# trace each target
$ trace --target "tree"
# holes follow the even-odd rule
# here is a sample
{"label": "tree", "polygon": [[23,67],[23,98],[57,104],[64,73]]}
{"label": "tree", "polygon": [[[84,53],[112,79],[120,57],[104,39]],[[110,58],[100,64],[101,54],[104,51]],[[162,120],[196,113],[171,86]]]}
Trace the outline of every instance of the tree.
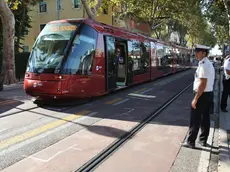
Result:
{"label": "tree", "polygon": [[229,39],[230,35],[230,0],[210,0],[206,3],[210,4],[207,6],[209,7],[205,9],[205,15],[208,19],[212,26],[213,31],[214,30],[217,41],[220,47]]}
{"label": "tree", "polygon": [[[4,89],[3,88],[3,83],[10,84],[16,82],[15,73],[15,64],[14,55],[15,49],[17,53],[18,52],[20,47],[20,41],[25,35],[26,34],[29,27],[30,19],[28,15],[28,10],[29,12],[28,6],[30,5],[34,5],[40,1],[41,0],[0,0],[0,18],[1,16],[0,25],[0,54],[2,53],[3,55],[2,62],[2,66],[0,74],[0,90]],[[16,29],[15,26],[15,15],[16,17]],[[3,47],[3,51],[1,52],[1,47]],[[1,34],[1,33],[3,33],[3,38]],[[16,35],[16,40],[15,38]],[[13,40],[15,39],[16,41]]]}
{"label": "tree", "polygon": [[15,23],[15,19],[13,14],[6,1],[4,0],[0,0],[0,14],[1,20],[3,24],[3,48],[2,55],[3,53],[2,64],[2,68],[0,76],[0,90],[3,89],[3,82],[5,82],[8,84],[16,82],[15,74],[14,55],[14,39],[15,29],[14,31]]}
{"label": "tree", "polygon": [[109,2],[114,3],[115,6],[120,6],[120,11],[116,12],[116,16],[122,19],[127,23],[127,19],[131,19],[137,22],[144,22],[148,23],[150,28],[152,28],[152,35],[157,38],[167,41],[169,37],[172,32],[178,32],[180,40],[181,45],[185,44],[187,41],[184,39],[190,37],[194,43],[195,38],[200,41],[205,41],[203,33],[208,33],[205,35],[211,35],[210,29],[207,28],[207,20],[203,16],[201,9],[199,0],[147,0],[143,1],[139,0],[112,0]]}
{"label": "tree", "polygon": [[31,28],[30,22],[31,24],[31,22],[29,14],[29,6],[33,6],[37,4],[37,3],[41,1],[42,0],[20,0],[20,4],[19,2],[18,7],[15,11],[14,9],[13,11],[15,18],[16,22],[15,27],[15,51],[18,52],[19,52],[20,49],[22,49],[21,45],[21,41],[25,36],[28,32],[28,29]]}
{"label": "tree", "polygon": [[102,1],[104,0],[90,0],[89,4],[88,1],[89,0],[81,0],[82,3],[85,9],[87,14],[90,19],[95,20],[96,18],[97,12],[101,6],[102,5]]}

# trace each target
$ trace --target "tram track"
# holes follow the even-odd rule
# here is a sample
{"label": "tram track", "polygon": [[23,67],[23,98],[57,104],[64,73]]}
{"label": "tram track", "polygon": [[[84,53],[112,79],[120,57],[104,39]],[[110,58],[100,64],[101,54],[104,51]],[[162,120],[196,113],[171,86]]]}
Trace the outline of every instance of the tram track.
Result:
{"label": "tram track", "polygon": [[125,134],[111,144],[101,152],[83,165],[74,172],[84,172],[93,171],[110,157],[112,156],[112,154],[119,150],[124,144],[128,141],[143,128],[144,128],[146,124],[147,124],[152,120],[154,119],[159,115],[170,105],[182,95],[193,83],[191,83],[185,87],[168,100],[162,105],[158,108],[152,112],[144,119],[138,124]]}
{"label": "tram track", "polygon": [[[103,99],[104,98],[107,96],[112,95],[115,93],[119,93],[121,91],[127,91],[127,89],[131,89],[130,90],[136,87],[141,86],[147,83],[141,83],[129,88],[122,90],[118,90],[115,92],[111,92],[110,94],[99,97],[94,98],[81,101],[75,101],[70,104],[66,105],[49,105],[51,104],[44,105],[40,104],[36,107],[26,108],[28,109],[14,108],[18,111],[14,112],[5,114],[1,114],[0,112],[0,119],[6,117],[19,114],[24,112],[28,112],[32,110],[37,110],[35,109],[43,108],[49,110],[53,110],[59,112],[65,112],[72,109],[76,108],[76,106],[82,105]],[[168,83],[167,78],[172,75],[167,75],[161,78],[157,78],[160,80],[155,80],[155,82],[153,81],[154,82],[153,86],[160,86],[163,84],[164,84]],[[188,70],[184,70],[186,71],[180,71],[175,74],[174,73],[176,79],[177,78],[181,76],[185,75]],[[61,109],[62,110],[57,110],[57,109]],[[182,73],[184,74],[181,74]]]}

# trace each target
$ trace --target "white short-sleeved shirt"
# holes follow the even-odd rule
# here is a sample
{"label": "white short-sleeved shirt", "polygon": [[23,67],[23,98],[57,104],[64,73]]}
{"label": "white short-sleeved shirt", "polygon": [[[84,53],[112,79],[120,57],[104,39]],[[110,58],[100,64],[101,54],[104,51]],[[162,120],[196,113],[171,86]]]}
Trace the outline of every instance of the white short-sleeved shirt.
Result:
{"label": "white short-sleeved shirt", "polygon": [[226,70],[230,70],[230,58],[229,58],[225,60],[224,65],[224,74],[226,79],[228,80],[230,78],[230,74],[229,76],[226,72]]}
{"label": "white short-sleeved shirt", "polygon": [[215,70],[212,63],[211,63],[207,57],[204,58],[200,61],[199,62],[198,67],[195,74],[195,78],[193,86],[193,91],[197,91],[200,84],[200,78],[207,78],[207,82],[206,87],[204,91],[205,92],[209,92],[213,91],[214,82],[215,76]]}

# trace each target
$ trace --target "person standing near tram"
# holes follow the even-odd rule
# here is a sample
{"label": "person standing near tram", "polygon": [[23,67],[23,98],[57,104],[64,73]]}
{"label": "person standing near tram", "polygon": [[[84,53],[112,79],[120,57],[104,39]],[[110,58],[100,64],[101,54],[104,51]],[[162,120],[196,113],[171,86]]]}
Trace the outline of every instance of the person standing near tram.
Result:
{"label": "person standing near tram", "polygon": [[195,147],[195,143],[198,133],[200,126],[201,128],[201,133],[199,137],[199,143],[203,146],[207,146],[207,140],[209,135],[210,127],[210,111],[213,100],[213,91],[215,75],[215,70],[212,64],[207,57],[208,52],[209,48],[205,46],[197,45],[196,49],[195,50],[195,54],[198,61],[199,61],[197,69],[195,73],[195,77],[193,85],[194,98],[192,102],[191,103],[190,124],[189,129],[189,133],[186,142],[182,143],[182,145],[186,147],[193,148]]}
{"label": "person standing near tram", "polygon": [[224,74],[222,82],[223,84],[223,90],[221,98],[221,111],[224,112],[229,112],[226,110],[228,97],[230,94],[230,55],[227,55],[225,59],[223,69],[224,67],[223,71],[224,69]]}

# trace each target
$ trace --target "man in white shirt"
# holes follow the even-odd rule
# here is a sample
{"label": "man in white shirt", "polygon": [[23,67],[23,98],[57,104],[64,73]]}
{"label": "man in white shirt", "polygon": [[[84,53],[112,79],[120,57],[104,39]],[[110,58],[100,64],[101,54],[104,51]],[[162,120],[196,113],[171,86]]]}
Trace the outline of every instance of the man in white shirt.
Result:
{"label": "man in white shirt", "polygon": [[230,94],[230,55],[227,55],[225,59],[224,66],[224,74],[222,84],[223,82],[223,90],[221,100],[221,111],[225,112],[229,112],[226,110],[227,104],[228,95]]}
{"label": "man in white shirt", "polygon": [[195,50],[197,60],[199,61],[197,70],[196,70],[194,82],[193,86],[193,90],[195,95],[193,100],[191,104],[191,108],[189,134],[187,140],[183,145],[183,146],[191,148],[195,148],[195,142],[198,134],[199,128],[200,126],[201,128],[201,133],[199,137],[199,141],[202,146],[207,146],[207,140],[209,135],[210,125],[210,110],[213,100],[213,90],[215,75],[215,70],[212,63],[211,63],[207,57],[208,49],[209,48],[203,47],[196,46],[198,47]]}

